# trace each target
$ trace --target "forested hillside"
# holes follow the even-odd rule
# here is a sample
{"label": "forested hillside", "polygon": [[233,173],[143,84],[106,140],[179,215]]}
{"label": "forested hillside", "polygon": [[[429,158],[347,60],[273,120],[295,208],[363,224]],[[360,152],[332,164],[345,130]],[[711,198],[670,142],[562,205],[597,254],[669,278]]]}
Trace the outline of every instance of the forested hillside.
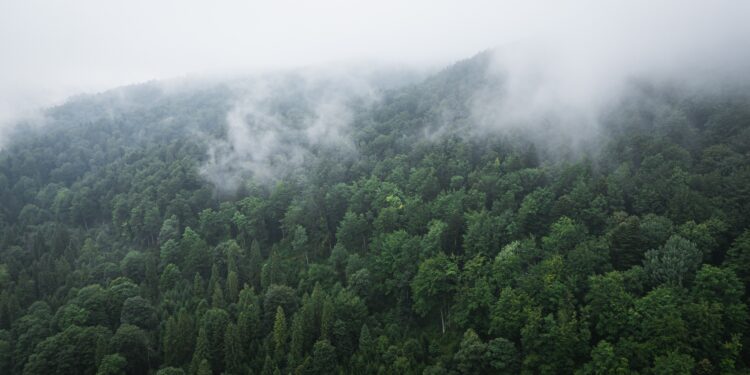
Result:
{"label": "forested hillside", "polygon": [[[19,129],[0,152],[0,371],[4,374],[518,374],[746,374],[750,365],[748,308],[750,279],[750,90],[689,90],[675,84],[633,80],[624,95],[599,116],[596,135],[567,134],[564,127],[540,134],[541,126],[497,129],[475,126],[472,97],[503,87],[504,78],[487,76],[488,54],[480,54],[416,83],[377,88],[378,99],[345,101],[350,119],[338,132],[345,143],[297,141],[296,135],[315,108],[306,107],[299,97],[318,97],[335,86],[296,90],[298,79],[284,81],[291,89],[261,102],[287,130],[284,151],[293,156],[292,167],[260,176],[256,164],[236,169],[237,158],[224,159],[219,175],[205,172],[218,163],[213,151],[236,151],[237,144],[215,145],[233,135],[227,126],[234,102],[231,84],[204,84],[170,90],[155,82],[77,98],[46,112],[44,123]],[[261,166],[273,170],[274,160]]]}

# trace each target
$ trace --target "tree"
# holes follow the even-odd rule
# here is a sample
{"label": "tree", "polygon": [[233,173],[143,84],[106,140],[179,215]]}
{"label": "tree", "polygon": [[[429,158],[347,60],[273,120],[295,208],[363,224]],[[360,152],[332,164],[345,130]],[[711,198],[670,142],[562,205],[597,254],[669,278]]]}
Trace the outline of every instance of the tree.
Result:
{"label": "tree", "polygon": [[208,360],[204,359],[203,359],[200,364],[196,373],[196,375],[212,375],[213,373],[209,364]]}
{"label": "tree", "polygon": [[224,359],[226,366],[226,372],[229,374],[242,374],[244,369],[245,359],[239,332],[236,325],[230,323],[225,332],[224,345]]}
{"label": "tree", "polygon": [[226,307],[226,303],[222,289],[223,289],[219,283],[215,283],[213,288],[213,292],[211,296],[211,307],[220,309],[224,309]]}
{"label": "tree", "polygon": [[116,332],[111,341],[111,347],[117,353],[122,355],[127,360],[126,372],[131,375],[142,374],[146,372],[151,365],[150,360],[151,356],[150,354],[149,341],[144,331],[133,325],[123,324]]}
{"label": "tree", "polygon": [[101,325],[110,326],[110,312],[117,312],[117,321],[119,321],[119,309],[121,308],[123,300],[116,299],[115,301],[112,301],[111,293],[107,293],[100,285],[97,284],[84,287],[79,290],[73,302],[87,312],[88,319],[86,323],[89,325]]}
{"label": "tree", "polygon": [[521,329],[526,323],[527,316],[534,307],[529,296],[522,291],[512,288],[504,288],[500,293],[497,302],[493,305],[490,316],[490,333],[497,335],[513,340],[520,338]]}
{"label": "tree", "polygon": [[475,255],[494,256],[499,248],[499,242],[497,226],[495,218],[490,215],[486,210],[481,210],[483,211],[467,213],[466,218],[467,227],[466,232],[463,237],[463,243],[464,253],[467,258],[475,257]]}
{"label": "tree", "polygon": [[75,304],[69,304],[59,308],[54,317],[55,325],[58,329],[63,330],[72,325],[83,326],[85,325],[88,318],[88,312]]}
{"label": "tree", "polygon": [[582,375],[607,375],[611,374],[618,375],[626,375],[631,373],[628,364],[628,360],[625,358],[617,355],[613,346],[605,340],[601,340],[592,350],[591,355],[591,361],[587,363],[583,366],[582,370],[578,372]]}
{"label": "tree", "polygon": [[[121,319],[121,313],[125,300],[139,295],[140,288],[129,279],[124,277],[120,277],[111,281],[107,289],[104,297],[106,300],[106,313],[109,318],[109,324],[113,327],[117,327]],[[92,289],[91,297],[97,296],[88,303],[96,311],[97,321],[99,313],[99,308],[91,305],[98,306],[101,302],[97,301],[101,297],[98,292],[94,292],[98,289]]]}
{"label": "tree", "polygon": [[688,241],[681,237],[675,235],[670,237],[666,244],[657,250],[650,250],[645,253],[644,268],[654,284],[658,285],[663,283],[674,286],[683,286],[683,283],[692,279],[692,276],[701,264],[703,256],[701,252],[692,242]]}
{"label": "tree", "polygon": [[112,354],[104,357],[101,361],[97,370],[97,375],[125,375],[125,370],[127,366],[127,362],[125,358],[118,354]]}
{"label": "tree", "polygon": [[166,368],[159,369],[156,373],[156,375],[185,375],[185,373],[183,369],[174,367],[164,367]]}
{"label": "tree", "polygon": [[275,372],[279,370],[278,367],[272,358],[268,355],[266,355],[263,365],[261,373],[261,375],[275,375]]}
{"label": "tree", "polygon": [[259,306],[257,297],[251,287],[246,287],[241,291],[238,306],[238,311],[237,326],[242,342],[243,350],[246,354],[254,352],[255,339],[260,337],[261,326]]}
{"label": "tree", "polygon": [[146,330],[153,329],[157,323],[157,318],[155,308],[146,300],[138,295],[127,299],[124,301],[121,313],[121,324],[127,324],[134,325]]}
{"label": "tree", "polygon": [[487,315],[493,302],[493,292],[490,277],[492,270],[485,257],[478,255],[473,258],[465,261],[463,267],[458,277],[458,285],[454,292],[453,303],[451,307],[451,320],[457,324],[461,328],[467,327],[471,324],[475,329],[486,331],[488,327],[484,322]]}
{"label": "tree", "polygon": [[358,351],[363,355],[365,359],[372,359],[376,353],[375,343],[370,333],[370,331],[367,325],[363,323],[359,336]]}
{"label": "tree", "polygon": [[347,249],[353,251],[362,250],[366,250],[367,244],[368,225],[367,221],[362,214],[356,214],[348,210],[339,224],[336,234],[337,241],[338,241]]}
{"label": "tree", "polygon": [[209,276],[210,268],[212,264],[210,253],[208,251],[208,246],[198,234],[189,227],[186,227],[181,238],[180,245],[183,253],[186,254],[184,269],[186,275],[191,275],[196,273],[200,274],[204,278]]}
{"label": "tree", "polygon": [[625,216],[616,214],[614,219],[618,221],[617,225],[609,232],[608,236],[610,240],[610,252],[613,266],[617,270],[625,270],[640,263],[644,252],[641,241],[640,222],[638,218],[634,216]]}
{"label": "tree", "polygon": [[542,247],[547,252],[569,253],[575,246],[584,241],[586,234],[586,228],[567,217],[563,216],[551,225],[550,231],[548,235],[542,238]]}
{"label": "tree", "polygon": [[253,241],[250,248],[250,252],[248,262],[248,270],[247,277],[250,284],[252,286],[257,290],[260,290],[261,286],[261,274],[263,262],[258,241],[254,240]]}
{"label": "tree", "polygon": [[284,285],[272,285],[267,289],[263,303],[264,315],[266,327],[271,327],[277,313],[278,313],[277,308],[282,307],[285,313],[292,314],[296,311],[297,299],[293,289]]}
{"label": "tree", "polygon": [[178,282],[182,279],[180,269],[174,263],[169,263],[164,269],[160,277],[159,282],[159,287],[162,292],[166,292],[170,290],[176,286]]}
{"label": "tree", "polygon": [[166,364],[174,366],[180,366],[189,362],[193,353],[196,336],[193,319],[187,310],[183,308],[179,312],[176,317],[172,316],[167,321],[163,338],[164,360]]}
{"label": "tree", "polygon": [[411,236],[403,230],[399,230],[382,236],[377,245],[377,255],[374,262],[372,273],[375,280],[375,285],[382,293],[395,299],[401,303],[405,302],[409,295],[411,282],[418,269],[418,258],[420,246],[420,242],[419,238],[415,236]]}
{"label": "tree", "polygon": [[445,333],[446,327],[446,317],[452,294],[455,289],[458,276],[458,269],[455,263],[444,254],[440,253],[436,257],[428,259],[421,263],[418,271],[412,282],[411,286],[414,302],[414,310],[423,317],[436,310],[439,311],[442,332]]}
{"label": "tree", "polygon": [[692,374],[695,363],[694,359],[688,355],[682,354],[676,351],[671,351],[665,355],[656,357],[652,371],[656,374],[675,375],[687,375]]}
{"label": "tree", "polygon": [[459,372],[465,374],[478,374],[484,372],[485,360],[487,345],[483,343],[476,333],[472,329],[468,329],[464,334],[463,338],[459,346],[459,350],[455,353],[454,360],[456,361]]}
{"label": "tree", "polygon": [[531,234],[536,235],[540,235],[546,229],[549,224],[549,213],[551,209],[553,201],[553,193],[547,188],[538,188],[531,193],[524,197],[518,210],[517,216],[518,230],[518,234],[523,235]]}
{"label": "tree", "polygon": [[178,243],[177,239],[169,239],[162,243],[160,249],[160,265],[163,267],[169,264],[184,264],[184,254],[182,253],[182,249]]}
{"label": "tree", "polygon": [[143,253],[136,251],[129,251],[120,264],[123,274],[130,279],[138,283],[142,282],[146,276],[147,261],[145,256]]}
{"label": "tree", "polygon": [[189,374],[194,375],[198,374],[202,365],[204,361],[208,364],[207,360],[210,355],[208,337],[205,328],[201,327],[199,331],[198,337],[196,341],[195,351],[193,352],[192,361],[191,359]]}
{"label": "tree", "polygon": [[239,279],[237,273],[234,271],[230,271],[228,274],[226,284],[226,295],[230,303],[236,302],[239,295]]}
{"label": "tree", "polygon": [[158,240],[159,244],[163,244],[170,240],[178,240],[180,236],[179,227],[179,220],[175,215],[171,215],[170,217],[163,221],[161,228],[158,235]]}
{"label": "tree", "polygon": [[562,307],[554,314],[549,314],[542,316],[539,310],[529,312],[526,323],[521,332],[521,344],[525,354],[522,366],[522,372],[530,371],[537,373],[573,373],[576,363],[581,363],[590,351],[588,344],[591,337],[585,320],[578,318],[577,314],[568,307]]}
{"label": "tree", "polygon": [[729,267],[733,268],[737,275],[743,282],[745,285],[746,290],[750,290],[750,271],[747,266],[750,262],[750,229],[746,229],[740,236],[736,238],[727,252],[725,262]]}
{"label": "tree", "polygon": [[273,333],[274,355],[278,362],[282,358],[284,353],[286,349],[287,331],[287,325],[284,310],[282,306],[278,306],[276,311],[276,315],[274,321],[273,329]]}
{"label": "tree", "polygon": [[599,337],[611,340],[615,340],[625,333],[631,318],[631,310],[633,306],[633,297],[625,291],[623,275],[618,271],[614,271],[603,275],[595,275],[590,277],[589,281],[590,289],[586,297],[587,304],[586,309],[590,317],[593,330],[595,334]]}
{"label": "tree", "polygon": [[667,355],[667,350],[682,350],[686,348],[688,340],[688,327],[682,317],[682,312],[680,308],[682,302],[678,291],[668,287],[663,286],[655,289],[642,298],[635,301],[634,312],[635,332],[634,337],[642,346],[641,351],[649,356]]}
{"label": "tree", "polygon": [[287,283],[287,277],[284,262],[279,253],[278,249],[274,248],[271,251],[268,261],[263,265],[261,273],[261,289],[269,289],[273,285],[282,285]]}
{"label": "tree", "polygon": [[312,373],[321,375],[328,374],[332,374],[336,372],[336,362],[335,349],[328,340],[323,339],[316,342],[313,347],[313,352]]}
{"label": "tree", "polygon": [[500,337],[491,340],[487,343],[487,347],[485,355],[485,361],[492,373],[503,375],[504,374],[517,374],[520,369],[520,355],[514,343],[504,338]]}
{"label": "tree", "polygon": [[216,308],[212,308],[204,312],[201,323],[201,327],[205,332],[208,356],[206,358],[213,370],[220,373],[224,370],[224,366],[225,350],[224,346],[226,329],[229,323],[229,318],[228,313],[224,310]]}
{"label": "tree", "polygon": [[37,345],[23,368],[23,374],[38,375],[55,373],[60,374],[95,374],[99,359],[97,355],[98,347],[100,342],[108,339],[111,333],[102,327],[85,327],[71,326],[61,332],[46,338]]}

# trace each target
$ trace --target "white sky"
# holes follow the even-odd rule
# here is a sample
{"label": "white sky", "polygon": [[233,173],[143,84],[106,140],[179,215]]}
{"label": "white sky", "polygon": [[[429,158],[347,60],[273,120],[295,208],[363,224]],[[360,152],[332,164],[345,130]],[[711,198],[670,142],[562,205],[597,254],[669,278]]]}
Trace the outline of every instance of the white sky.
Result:
{"label": "white sky", "polygon": [[520,41],[543,39],[588,59],[603,56],[626,63],[646,57],[654,63],[664,62],[663,68],[701,52],[719,61],[745,59],[750,43],[750,1],[547,1],[475,1],[407,0],[347,1],[325,0],[308,1],[152,0],[0,0],[0,123],[6,122],[38,106],[53,104],[72,94],[102,90],[121,85],[156,79],[194,74],[301,66],[328,62],[374,59],[383,62],[437,65],[468,57],[484,49]]}

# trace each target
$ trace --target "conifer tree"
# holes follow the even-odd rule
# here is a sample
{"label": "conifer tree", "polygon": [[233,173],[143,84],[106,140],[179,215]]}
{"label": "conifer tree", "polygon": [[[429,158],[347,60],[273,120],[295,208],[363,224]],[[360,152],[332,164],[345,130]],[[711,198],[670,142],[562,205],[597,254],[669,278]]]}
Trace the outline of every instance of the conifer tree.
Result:
{"label": "conifer tree", "polygon": [[282,358],[285,352],[286,347],[287,333],[287,324],[285,314],[283,308],[278,305],[276,315],[274,320],[273,331],[274,356],[278,362]]}
{"label": "conifer tree", "polygon": [[236,374],[238,375],[243,373],[243,368],[245,361],[244,352],[242,348],[239,332],[236,325],[231,324],[226,328],[224,343],[225,365],[225,369],[228,374]]}
{"label": "conifer tree", "polygon": [[189,373],[192,375],[198,375],[203,362],[206,361],[206,364],[208,364],[207,360],[209,356],[209,345],[207,336],[205,328],[200,328],[197,340],[196,341],[196,346],[194,350]]}

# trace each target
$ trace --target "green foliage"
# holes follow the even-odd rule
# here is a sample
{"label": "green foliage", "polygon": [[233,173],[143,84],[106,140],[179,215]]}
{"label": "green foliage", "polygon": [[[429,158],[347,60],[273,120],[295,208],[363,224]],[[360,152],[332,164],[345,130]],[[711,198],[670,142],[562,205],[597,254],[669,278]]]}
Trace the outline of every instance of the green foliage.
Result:
{"label": "green foliage", "polygon": [[435,257],[428,259],[421,263],[418,271],[412,282],[411,287],[414,300],[414,310],[420,315],[425,316],[433,310],[438,309],[443,323],[443,331],[445,331],[444,323],[446,311],[455,289],[458,275],[458,266],[445,255],[441,253]]}
{"label": "green foliage", "polygon": [[595,334],[604,339],[613,340],[624,335],[632,318],[633,298],[625,289],[623,275],[617,271],[613,271],[604,275],[598,275],[590,277],[590,289],[586,297],[587,303],[586,309],[589,315],[591,324]]}
{"label": "green foliage", "polygon": [[618,356],[612,345],[605,340],[601,340],[592,350],[591,355],[591,361],[584,365],[584,366],[578,373],[582,375],[606,375],[610,374],[619,375],[626,375],[631,373],[628,365],[628,361],[626,358]]}
{"label": "green foliage", "polygon": [[121,355],[126,359],[127,365],[125,370],[127,374],[133,375],[142,373],[151,366],[151,350],[149,340],[144,331],[135,326],[124,324],[118,329],[112,338],[110,344],[112,350]]}
{"label": "green foliage", "polygon": [[214,371],[220,372],[224,370],[225,347],[224,349],[225,335],[229,322],[229,315],[225,310],[217,308],[211,308],[202,315],[201,328],[205,333],[207,349],[207,356],[205,357]]}
{"label": "green foliage", "polygon": [[683,287],[683,283],[692,279],[693,274],[699,268],[703,256],[701,252],[693,243],[678,236],[671,236],[664,245],[657,250],[649,250],[645,255],[644,268],[651,280],[655,285],[664,284]]}
{"label": "green foliage", "polygon": [[160,369],[155,373],[158,375],[185,375],[185,374],[184,370],[180,368],[170,367],[166,367],[161,369]]}
{"label": "green foliage", "polygon": [[[490,52],[457,64],[412,85],[377,91],[380,101],[347,103],[346,151],[294,136],[318,109],[309,108],[303,77],[289,77],[261,106],[279,120],[260,132],[258,118],[245,118],[251,137],[271,130],[286,147],[276,154],[266,176],[239,173],[245,160],[231,160],[221,181],[208,182],[207,163],[221,159],[213,139],[227,139],[227,115],[236,101],[231,85],[213,84],[174,91],[148,83],[77,99],[45,112],[46,125],[17,130],[0,154],[0,374],[221,374],[389,374],[517,374],[741,373],[750,367],[748,293],[750,281],[750,115],[747,90],[685,91],[679,82],[671,86],[636,80],[628,86],[629,94],[600,119],[599,138],[580,137],[572,150],[564,136],[519,129],[515,132],[476,127],[476,93],[494,92],[507,82],[489,79]],[[290,158],[301,164],[287,169]]]}
{"label": "green foliage", "polygon": [[114,354],[103,357],[100,362],[97,371],[96,375],[125,375],[125,371],[127,364],[127,362],[125,358],[118,354]]}
{"label": "green foliage", "polygon": [[156,312],[153,306],[146,300],[139,296],[138,296],[125,299],[121,312],[121,324],[131,324],[147,330],[152,329],[157,325],[157,321]]}
{"label": "green foliage", "polygon": [[487,344],[487,350],[485,354],[485,360],[487,363],[491,372],[497,374],[515,374],[519,372],[520,366],[520,355],[514,343],[502,337],[491,339]]}
{"label": "green foliage", "polygon": [[473,330],[469,329],[465,333],[454,358],[457,363],[457,367],[460,373],[467,374],[478,374],[484,372],[484,366],[486,365],[485,358],[487,347]]}
{"label": "green foliage", "polygon": [[[52,373],[67,374],[78,374],[83,373],[94,374],[99,360],[97,348],[101,340],[107,340],[110,334],[104,327],[83,327],[71,326],[58,334],[48,337],[38,344],[29,358],[23,369],[23,374],[48,374]],[[113,337],[113,343],[117,343]]]}
{"label": "green foliage", "polygon": [[321,375],[328,374],[336,373],[336,367],[335,348],[326,340],[319,340],[314,345],[312,353],[313,354],[312,369],[312,373]]}
{"label": "green foliage", "polygon": [[207,334],[205,328],[201,327],[199,331],[194,352],[192,358],[189,369],[189,374],[196,374],[200,371],[200,367],[202,366],[204,361],[208,364],[207,360],[211,354],[209,351],[209,344]]}
{"label": "green foliage", "polygon": [[675,351],[672,351],[665,355],[657,357],[654,361],[654,366],[652,370],[653,374],[678,375],[688,375],[693,373],[695,362],[693,358],[688,355],[682,354]]}
{"label": "green foliage", "polygon": [[235,324],[230,324],[225,331],[224,344],[224,360],[227,374],[243,374],[245,359],[239,332]]}
{"label": "green foliage", "polygon": [[278,306],[276,311],[276,315],[274,320],[273,331],[273,341],[275,357],[278,359],[282,358],[283,355],[286,351],[286,343],[288,335],[286,318],[282,306]]}

